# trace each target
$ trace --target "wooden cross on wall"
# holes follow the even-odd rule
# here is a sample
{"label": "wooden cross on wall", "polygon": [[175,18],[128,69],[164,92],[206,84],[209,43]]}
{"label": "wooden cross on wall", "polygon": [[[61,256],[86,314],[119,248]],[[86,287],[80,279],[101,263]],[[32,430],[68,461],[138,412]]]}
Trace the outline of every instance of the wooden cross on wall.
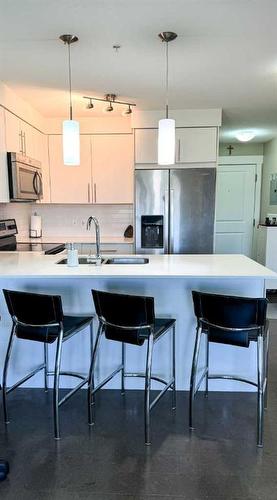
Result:
{"label": "wooden cross on wall", "polygon": [[231,145],[229,145],[226,149],[228,150],[230,157],[232,154],[232,150],[235,148]]}

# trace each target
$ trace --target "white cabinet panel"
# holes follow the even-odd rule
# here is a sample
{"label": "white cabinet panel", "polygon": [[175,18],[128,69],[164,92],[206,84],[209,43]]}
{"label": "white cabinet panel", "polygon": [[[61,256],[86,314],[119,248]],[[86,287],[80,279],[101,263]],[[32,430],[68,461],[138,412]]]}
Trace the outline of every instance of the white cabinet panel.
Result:
{"label": "white cabinet panel", "polygon": [[7,154],[5,136],[5,122],[4,109],[0,106],[0,202],[9,202],[8,174],[7,167]]}
{"label": "white cabinet panel", "polygon": [[203,128],[180,128],[176,129],[176,163],[193,163],[216,162],[217,158],[217,127]]}
{"label": "white cabinet panel", "polygon": [[[217,127],[195,127],[193,128],[176,128],[176,163],[196,163],[217,162]],[[135,164],[157,164],[158,140],[158,129],[137,129],[135,132]]]}
{"label": "white cabinet panel", "polygon": [[158,158],[158,129],[135,129],[135,164],[157,164]]}
{"label": "white cabinet panel", "polygon": [[80,136],[80,166],[65,166],[63,162],[62,139],[62,135],[49,135],[49,154],[50,168],[51,190],[51,203],[89,203],[92,201],[91,194],[91,153],[90,136]]}
{"label": "white cabinet panel", "polygon": [[93,203],[133,203],[134,179],[133,156],[133,135],[116,134],[114,135],[99,135],[92,136],[92,166],[93,188]]}

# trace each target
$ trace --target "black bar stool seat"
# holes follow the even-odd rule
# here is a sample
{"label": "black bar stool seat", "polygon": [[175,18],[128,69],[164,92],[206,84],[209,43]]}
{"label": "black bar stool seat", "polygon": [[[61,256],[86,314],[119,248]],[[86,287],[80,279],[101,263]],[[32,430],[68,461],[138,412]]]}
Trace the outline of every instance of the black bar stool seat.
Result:
{"label": "black bar stool seat", "polygon": [[[121,373],[121,391],[123,395],[125,391],[124,384],[125,377],[141,377],[145,379],[144,403],[145,429],[145,443],[150,445],[150,411],[165,393],[168,389],[172,389],[172,408],[175,409],[176,405],[175,374],[175,326],[176,320],[172,318],[156,318],[154,310],[154,297],[149,297],[105,292],[96,290],[92,290],[96,313],[99,321],[99,326],[94,348],[90,370],[88,389],[88,405],[89,425],[93,424],[93,418],[92,407],[94,404],[94,394],[113,378],[116,374]],[[122,343],[122,360],[121,364],[118,368],[95,387],[94,382],[95,363],[99,348],[102,334],[109,340],[113,340]],[[172,374],[170,380],[165,380],[159,376],[152,375],[152,360],[153,348],[156,342],[167,332],[172,332],[172,351],[171,355],[172,363]],[[143,373],[126,372],[125,367],[125,345],[130,344],[141,346],[147,342],[146,368]],[[151,380],[155,380],[165,386],[158,394],[154,400],[150,403],[150,398]]]}
{"label": "black bar stool seat", "polygon": [[[54,342],[58,339],[59,333],[59,326],[51,326],[50,322],[48,327],[36,327],[36,328],[25,326],[19,325],[16,332],[16,336],[21,339],[31,340],[33,341],[44,342],[49,344]],[[93,316],[73,316],[63,315],[63,342],[80,331],[89,326],[93,319]]]}
{"label": "black bar stool seat", "polygon": [[[53,406],[54,420],[54,434],[56,439],[60,439],[59,412],[59,407],[72,396],[88,382],[88,374],[83,374],[71,371],[61,371],[62,344],[74,335],[82,331],[88,326],[90,329],[90,348],[88,351],[89,362],[91,362],[91,357],[93,349],[93,315],[64,315],[62,305],[61,297],[57,295],[50,295],[8,290],[3,290],[8,309],[13,323],[5,360],[3,374],[3,403],[5,423],[8,423],[7,400],[7,395],[42,370],[44,371],[44,380],[45,390],[48,391],[48,376],[54,376]],[[15,337],[24,340],[34,341],[43,343],[44,347],[44,362],[38,366],[11,387],[7,387],[7,380],[9,363],[12,349],[13,342]],[[60,376],[75,377],[81,381],[61,399],[59,399],[59,386]],[[55,365],[53,371],[49,371],[48,362],[48,345],[55,342],[56,340],[56,348]]]}
{"label": "black bar stool seat", "polygon": [[[193,430],[193,418],[194,398],[204,379],[206,396],[208,395],[208,379],[220,379],[235,380],[249,384],[257,388],[257,443],[259,447],[263,446],[263,431],[264,409],[267,404],[268,355],[269,335],[269,323],[266,319],[267,299],[231,296],[192,291],[194,310],[197,319],[196,336],[191,372],[190,389],[189,424]],[[224,374],[211,374],[209,370],[209,342],[249,348],[251,342],[257,343],[257,381],[249,380],[239,376]],[[199,377],[198,370],[198,362],[201,340],[204,334],[206,338],[206,364]]]}

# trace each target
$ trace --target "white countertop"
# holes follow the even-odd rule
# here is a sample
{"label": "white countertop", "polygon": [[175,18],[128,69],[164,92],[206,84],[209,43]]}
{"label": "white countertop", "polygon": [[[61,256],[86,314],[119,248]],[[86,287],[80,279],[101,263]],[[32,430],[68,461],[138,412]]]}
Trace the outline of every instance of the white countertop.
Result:
{"label": "white countertop", "polygon": [[[93,233],[89,236],[85,236],[63,235],[43,236],[40,238],[30,238],[28,235],[26,236],[21,235],[17,237],[18,243],[31,243],[35,244],[44,243],[51,243],[55,244],[71,242],[76,243],[95,244],[95,237]],[[126,238],[123,236],[117,236],[101,235],[101,245],[108,244],[133,244],[133,238]]]}
{"label": "white countertop", "polygon": [[68,278],[77,277],[81,278],[96,277],[127,277],[132,278],[136,277],[155,278],[159,277],[222,278],[248,278],[277,279],[277,274],[245,256],[240,255],[143,255],[149,258],[149,263],[140,265],[104,265],[99,266],[91,265],[81,265],[71,268],[66,265],[55,264],[65,256],[61,254],[55,255],[45,255],[39,252],[2,252],[0,256],[0,277],[35,278]]}

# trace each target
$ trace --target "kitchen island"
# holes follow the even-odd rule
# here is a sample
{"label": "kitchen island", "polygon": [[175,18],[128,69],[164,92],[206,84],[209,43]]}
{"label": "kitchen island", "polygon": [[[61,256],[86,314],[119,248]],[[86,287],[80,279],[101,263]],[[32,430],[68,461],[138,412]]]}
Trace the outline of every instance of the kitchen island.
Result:
{"label": "kitchen island", "polygon": [[[71,268],[66,265],[57,264],[64,255],[44,255],[38,252],[3,252],[0,256],[0,278],[1,288],[62,295],[65,313],[90,313],[94,311],[90,290],[94,288],[113,292],[155,296],[156,315],[176,318],[176,372],[177,390],[187,390],[189,386],[189,378],[195,335],[195,322],[191,294],[191,290],[255,297],[263,297],[265,293],[265,280],[277,278],[275,273],[245,256],[237,255],[143,255],[149,259],[148,264],[126,265],[121,264],[83,265]],[[210,351],[211,372],[236,373],[246,378],[255,378],[256,356],[255,346],[250,346],[250,354],[248,349],[213,344]],[[41,344],[33,342],[23,342],[18,340],[15,344],[10,366],[10,383],[21,377],[42,359],[43,352]],[[87,354],[89,347],[89,336],[84,333],[78,335],[65,344],[63,353],[64,369],[84,372],[88,369]],[[120,343],[103,340],[97,377],[102,378],[120,363]],[[168,378],[170,366],[170,339],[165,336],[156,346],[153,362],[153,372]],[[7,344],[11,323],[2,293],[0,299],[0,366],[2,366]],[[140,371],[144,369],[145,355],[144,347],[127,346],[127,371]],[[237,382],[210,380],[210,390],[252,390],[247,386]],[[43,387],[42,373],[27,382],[30,387]],[[126,379],[127,388],[143,388],[143,381],[136,379]],[[107,388],[119,388],[120,382],[119,377],[112,380]],[[50,359],[53,363],[54,347],[50,346]],[[69,387],[70,382],[62,379],[62,386]]]}

